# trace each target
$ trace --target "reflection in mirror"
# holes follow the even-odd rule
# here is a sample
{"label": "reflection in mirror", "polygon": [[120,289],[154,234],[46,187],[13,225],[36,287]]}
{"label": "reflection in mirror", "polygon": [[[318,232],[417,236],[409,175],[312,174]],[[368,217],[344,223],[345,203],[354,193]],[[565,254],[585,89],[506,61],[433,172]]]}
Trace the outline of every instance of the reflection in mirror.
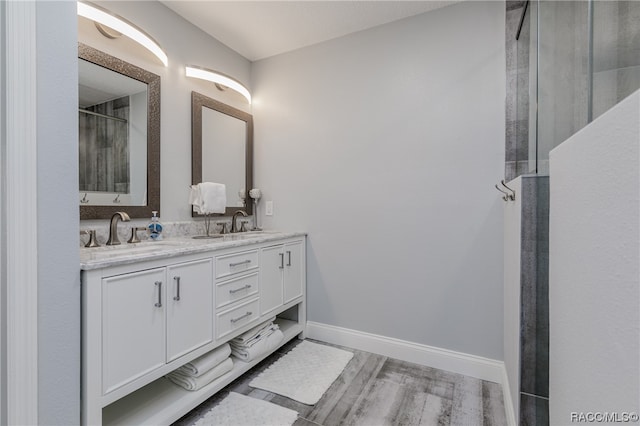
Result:
{"label": "reflection in mirror", "polygon": [[81,219],[109,218],[118,209],[126,208],[131,217],[150,217],[153,210],[159,210],[160,204],[159,198],[160,80],[158,76],[87,46],[79,43],[79,182]]}
{"label": "reflection in mirror", "polygon": [[87,61],[79,59],[79,169],[80,193],[86,196],[84,204],[91,205],[120,204],[142,206],[146,205],[146,200],[147,84],[113,72]]}
{"label": "reflection in mirror", "polygon": [[246,137],[246,126],[244,122],[233,117],[206,107],[202,109],[202,158],[207,160],[203,161],[202,176],[202,182],[216,182],[225,183],[227,204],[231,207],[244,207],[244,199],[246,192],[244,180],[245,176],[244,167],[238,167],[244,164],[246,153],[245,141]]}
{"label": "reflection in mirror", "polygon": [[[192,92],[192,183],[196,184],[204,181],[209,182],[223,183],[226,187],[227,207],[225,215],[231,215],[237,210],[243,210],[248,214],[252,214],[252,206],[248,199],[248,190],[252,188],[253,130],[253,124],[251,115],[210,98],[196,92]],[[192,211],[193,216],[199,215]]]}

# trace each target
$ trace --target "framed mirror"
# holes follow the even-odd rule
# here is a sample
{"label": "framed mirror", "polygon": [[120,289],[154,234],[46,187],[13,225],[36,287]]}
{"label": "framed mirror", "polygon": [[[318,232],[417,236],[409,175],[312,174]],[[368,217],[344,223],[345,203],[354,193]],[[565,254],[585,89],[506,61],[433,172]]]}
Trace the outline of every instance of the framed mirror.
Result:
{"label": "framed mirror", "polygon": [[160,211],[160,80],[159,76],[79,42],[78,46],[79,114],[79,194],[81,219],[108,219],[117,211],[124,210],[133,218],[150,218],[153,211]]}
{"label": "framed mirror", "polygon": [[[224,215],[231,215],[238,210],[244,210],[248,215],[252,215],[252,201],[247,194],[253,186],[253,120],[252,115],[196,92],[192,92],[192,183],[213,182],[225,184],[226,188],[227,207]],[[201,216],[192,209],[192,217]]]}

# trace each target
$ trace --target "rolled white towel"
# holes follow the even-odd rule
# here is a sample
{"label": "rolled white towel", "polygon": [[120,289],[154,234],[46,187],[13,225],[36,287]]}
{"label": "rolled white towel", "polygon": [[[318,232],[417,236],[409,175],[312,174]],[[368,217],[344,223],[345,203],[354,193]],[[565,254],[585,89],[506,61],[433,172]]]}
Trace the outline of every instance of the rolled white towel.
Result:
{"label": "rolled white towel", "polygon": [[237,347],[232,345],[232,354],[240,360],[245,362],[249,362],[276,348],[279,343],[284,339],[283,333],[278,329],[265,339],[261,339],[251,347],[243,347],[245,348]]}
{"label": "rolled white towel", "polygon": [[218,365],[226,359],[228,358],[231,353],[231,349],[229,344],[225,344],[178,368],[175,371],[184,375],[199,377]]}
{"label": "rolled white towel", "polygon": [[211,382],[227,373],[233,369],[233,360],[229,357],[218,365],[204,374],[198,377],[181,374],[180,372],[174,371],[165,376],[177,385],[182,387],[187,390],[192,391],[196,391],[211,383]]}

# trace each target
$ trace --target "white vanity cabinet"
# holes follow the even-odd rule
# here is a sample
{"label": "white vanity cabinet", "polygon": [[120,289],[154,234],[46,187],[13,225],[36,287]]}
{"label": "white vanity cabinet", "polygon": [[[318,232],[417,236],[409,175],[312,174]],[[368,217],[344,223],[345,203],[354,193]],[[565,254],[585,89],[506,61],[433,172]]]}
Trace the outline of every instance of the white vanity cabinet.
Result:
{"label": "white vanity cabinet", "polygon": [[167,316],[167,352],[166,361],[170,362],[185,354],[213,341],[213,290],[212,281],[213,271],[211,258],[169,266],[167,270],[166,302]]}
{"label": "white vanity cabinet", "polygon": [[262,262],[261,275],[260,310],[262,315],[266,315],[300,297],[303,293],[303,286],[305,269],[303,264],[305,255],[303,241],[293,241],[285,243],[261,248],[261,258]]}
{"label": "white vanity cabinet", "polygon": [[107,394],[185,354],[213,341],[213,315],[212,260],[208,258],[168,266],[102,278],[102,357],[103,393]]}
{"label": "white vanity cabinet", "polygon": [[82,424],[171,424],[269,355],[265,354],[249,363],[234,360],[234,369],[198,391],[190,392],[172,383],[164,376],[184,364],[212,350],[260,323],[274,317],[285,337],[281,344],[304,333],[306,320],[305,293],[305,234],[271,233],[252,237],[220,239],[216,241],[184,240],[184,248],[177,242],[156,245],[158,251],[131,246],[131,255],[126,255],[127,246],[123,247],[121,257],[116,247],[92,251],[81,249],[82,290]]}
{"label": "white vanity cabinet", "polygon": [[165,281],[166,271],[162,268],[115,276],[103,279],[102,283],[103,297],[102,313],[103,357],[102,367],[103,383],[103,393],[106,394],[123,385],[165,364],[165,308],[161,305],[157,307],[157,300],[161,297],[162,285]]}

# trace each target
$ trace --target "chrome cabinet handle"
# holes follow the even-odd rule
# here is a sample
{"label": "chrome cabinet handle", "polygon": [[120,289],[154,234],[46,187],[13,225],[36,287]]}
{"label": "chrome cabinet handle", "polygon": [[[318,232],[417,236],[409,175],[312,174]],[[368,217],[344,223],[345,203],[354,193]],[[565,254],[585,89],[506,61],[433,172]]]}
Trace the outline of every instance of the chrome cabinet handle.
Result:
{"label": "chrome cabinet handle", "polygon": [[173,298],[174,301],[180,301],[180,276],[175,276],[174,279],[176,282],[176,294]]}
{"label": "chrome cabinet handle", "polygon": [[252,315],[252,312],[248,311],[243,315],[239,317],[234,319],[230,319],[230,322],[233,324],[243,319]]}
{"label": "chrome cabinet handle", "polygon": [[288,257],[288,261],[287,266],[291,266],[291,251],[287,251]]}
{"label": "chrome cabinet handle", "polygon": [[235,263],[229,263],[229,266],[232,267],[239,266],[237,265],[247,264],[251,263],[251,260],[249,259],[243,261]]}
{"label": "chrome cabinet handle", "polygon": [[279,269],[284,269],[284,253],[279,253],[281,263],[279,267]]}
{"label": "chrome cabinet handle", "polygon": [[252,286],[248,284],[244,286],[236,289],[233,289],[229,290],[230,295],[231,294],[234,294],[238,292],[243,290],[250,289]]}
{"label": "chrome cabinet handle", "polygon": [[157,307],[162,307],[162,283],[161,281],[157,281],[156,280],[155,285],[158,289],[158,297],[157,301],[154,306]]}

